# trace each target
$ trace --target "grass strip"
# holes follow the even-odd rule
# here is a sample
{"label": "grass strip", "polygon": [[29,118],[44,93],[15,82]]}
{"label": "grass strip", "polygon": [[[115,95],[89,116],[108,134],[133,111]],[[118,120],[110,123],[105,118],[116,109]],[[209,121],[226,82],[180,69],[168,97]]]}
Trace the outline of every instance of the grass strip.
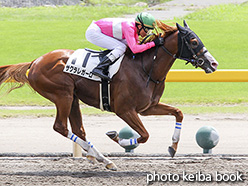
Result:
{"label": "grass strip", "polygon": [[[198,105],[191,104],[185,105],[171,105],[181,109],[184,114],[237,114],[248,114],[248,104],[231,104],[225,105],[221,104],[217,105],[208,104]],[[55,108],[51,109],[39,109],[35,108],[37,109],[22,109],[24,110],[16,109],[0,109],[0,118],[8,118],[29,117],[33,117],[37,118],[42,117],[55,117],[56,113],[56,112]],[[98,109],[91,107],[83,105],[81,109],[82,114],[85,115],[97,115],[110,114],[114,114],[109,112],[104,112]]]}

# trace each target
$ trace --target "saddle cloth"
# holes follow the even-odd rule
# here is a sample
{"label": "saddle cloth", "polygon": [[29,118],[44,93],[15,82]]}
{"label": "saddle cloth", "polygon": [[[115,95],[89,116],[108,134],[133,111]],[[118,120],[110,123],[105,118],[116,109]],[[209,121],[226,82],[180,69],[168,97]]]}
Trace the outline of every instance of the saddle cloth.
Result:
{"label": "saddle cloth", "polygon": [[[100,59],[105,55],[111,51],[96,51],[88,49],[78,49],[71,55],[67,62],[63,71],[64,72],[76,75],[92,80],[97,81],[101,81],[101,78],[92,74],[92,70],[100,63]],[[109,67],[109,77],[112,78],[118,71],[122,60],[124,56],[123,54],[121,57],[116,60],[116,62]]]}

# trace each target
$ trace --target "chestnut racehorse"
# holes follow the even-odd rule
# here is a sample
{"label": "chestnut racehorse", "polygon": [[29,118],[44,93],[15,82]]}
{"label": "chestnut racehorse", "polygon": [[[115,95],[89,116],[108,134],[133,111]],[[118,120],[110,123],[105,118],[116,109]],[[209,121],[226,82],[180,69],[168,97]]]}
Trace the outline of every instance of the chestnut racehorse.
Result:
{"label": "chestnut racehorse", "polygon": [[[138,114],[146,116],[151,115],[174,115],[176,120],[175,129],[172,138],[172,144],[169,148],[169,153],[173,157],[176,153],[182,125],[183,115],[182,111],[173,107],[159,102],[164,90],[166,76],[168,72],[177,58],[185,60],[194,66],[204,69],[206,73],[212,73],[217,69],[218,63],[214,58],[207,50],[197,35],[190,29],[184,20],[184,28],[177,23],[175,28],[158,21],[158,26],[162,32],[162,36],[164,39],[164,45],[159,47],[150,49],[142,53],[134,55],[129,50],[124,57],[118,72],[113,78],[110,84],[110,92],[111,98],[110,102],[111,110],[140,135],[140,138],[128,140],[119,138],[116,132],[108,133],[109,137],[122,146],[144,143],[148,140],[149,135],[138,115]],[[10,78],[21,86],[14,87],[10,90],[20,87],[26,83],[30,85],[35,91],[55,104],[57,112],[55,122],[53,128],[57,132],[79,144],[87,153],[87,157],[89,161],[94,162],[97,160],[105,163],[106,167],[111,170],[116,170],[117,168],[114,163],[102,155],[86,138],[86,134],[83,126],[79,100],[93,107],[100,108],[99,82],[62,72],[70,55],[75,51],[64,49],[50,52],[38,58],[31,62],[4,66],[0,66],[0,86],[4,82],[9,82]],[[71,125],[72,131],[67,130],[67,121],[68,117]],[[29,68],[29,73],[27,77],[26,73]]]}

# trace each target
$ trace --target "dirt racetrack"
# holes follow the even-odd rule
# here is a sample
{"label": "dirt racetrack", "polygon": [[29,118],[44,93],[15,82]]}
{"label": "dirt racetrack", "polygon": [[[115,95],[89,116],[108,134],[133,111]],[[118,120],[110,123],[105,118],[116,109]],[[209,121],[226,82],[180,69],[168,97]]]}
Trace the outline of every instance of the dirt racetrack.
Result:
{"label": "dirt racetrack", "polygon": [[[1,129],[0,134],[0,153],[68,153],[72,153],[72,142],[54,131],[53,128],[54,118],[7,118],[5,119],[0,119]],[[246,114],[212,114],[190,115],[185,114],[184,118],[177,155],[180,155],[202,153],[202,149],[196,144],[195,136],[198,129],[203,126],[212,126],[218,131],[220,138],[218,145],[213,150],[213,154],[248,154],[247,129],[248,120]],[[124,149],[115,143],[106,136],[105,133],[112,130],[120,131],[124,127],[128,125],[115,115],[109,114],[111,115],[95,116],[83,115],[83,121],[88,140],[96,146],[101,153],[115,153],[124,152]],[[135,153],[152,154],[157,153],[168,154],[167,149],[171,144],[171,139],[173,134],[175,123],[175,116],[150,116],[148,117],[140,117],[150,136],[148,140],[145,144],[141,144],[135,151]]]}
{"label": "dirt racetrack", "polygon": [[119,157],[117,158],[110,158],[115,162],[119,169],[118,171],[114,172],[106,170],[102,164],[93,165],[88,163],[84,158],[4,158],[0,158],[0,185],[61,185],[85,185],[93,186],[104,185],[113,186],[135,185],[139,186],[144,185],[169,185],[221,185],[225,186],[232,185],[248,185],[247,177],[248,171],[248,157],[232,158],[211,157],[209,158],[196,158],[192,157],[182,158],[178,157],[174,159],[166,158],[153,158],[149,157],[137,158],[138,157],[130,158]]}
{"label": "dirt racetrack", "polygon": [[[168,157],[167,148],[171,143],[171,138],[173,131],[175,119],[171,116],[162,116],[140,117],[150,134],[148,142],[139,146],[133,154],[125,155],[123,149],[109,139],[104,133],[110,130],[118,130],[127,125],[114,115],[94,116],[83,116],[84,124],[88,137],[100,151],[107,155],[118,166],[118,172],[113,172],[105,169],[104,164],[89,164],[85,158],[63,157],[58,153],[71,154],[72,150],[72,142],[56,133],[52,129],[54,118],[16,118],[0,119],[1,126],[0,145],[0,185],[87,185],[91,186],[100,185],[147,185],[147,181],[155,179],[155,182],[149,182],[153,185],[221,185],[225,186],[232,185],[248,185],[247,177],[248,173],[248,164],[247,133],[246,126],[248,122],[246,115],[236,114],[210,114],[206,115],[185,115],[179,148],[176,157],[172,159]],[[195,143],[195,133],[203,125],[209,125],[215,127],[218,131],[220,135],[220,139],[219,143],[213,150],[213,154],[202,156],[202,149]],[[39,155],[44,152],[55,155],[57,157],[40,157]],[[216,178],[216,173],[225,175],[224,177],[218,176]],[[204,178],[205,175],[205,181],[198,181]],[[168,178],[173,175],[173,180]],[[233,181],[226,182],[229,178]],[[220,183],[217,181],[225,179]],[[118,157],[118,153],[123,154]]]}

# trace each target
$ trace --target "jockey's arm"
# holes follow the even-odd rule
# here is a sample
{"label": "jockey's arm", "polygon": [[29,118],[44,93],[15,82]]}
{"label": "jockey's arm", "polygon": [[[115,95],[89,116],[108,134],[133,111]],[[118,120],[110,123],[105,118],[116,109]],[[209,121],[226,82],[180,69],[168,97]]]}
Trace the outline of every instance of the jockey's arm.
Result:
{"label": "jockey's arm", "polygon": [[126,40],[129,47],[134,54],[136,53],[140,53],[151,48],[155,46],[155,43],[153,41],[145,44],[140,45],[139,43],[138,45],[138,35],[136,31],[135,26],[134,27],[127,24],[126,24],[121,25],[123,26],[123,34]]}

